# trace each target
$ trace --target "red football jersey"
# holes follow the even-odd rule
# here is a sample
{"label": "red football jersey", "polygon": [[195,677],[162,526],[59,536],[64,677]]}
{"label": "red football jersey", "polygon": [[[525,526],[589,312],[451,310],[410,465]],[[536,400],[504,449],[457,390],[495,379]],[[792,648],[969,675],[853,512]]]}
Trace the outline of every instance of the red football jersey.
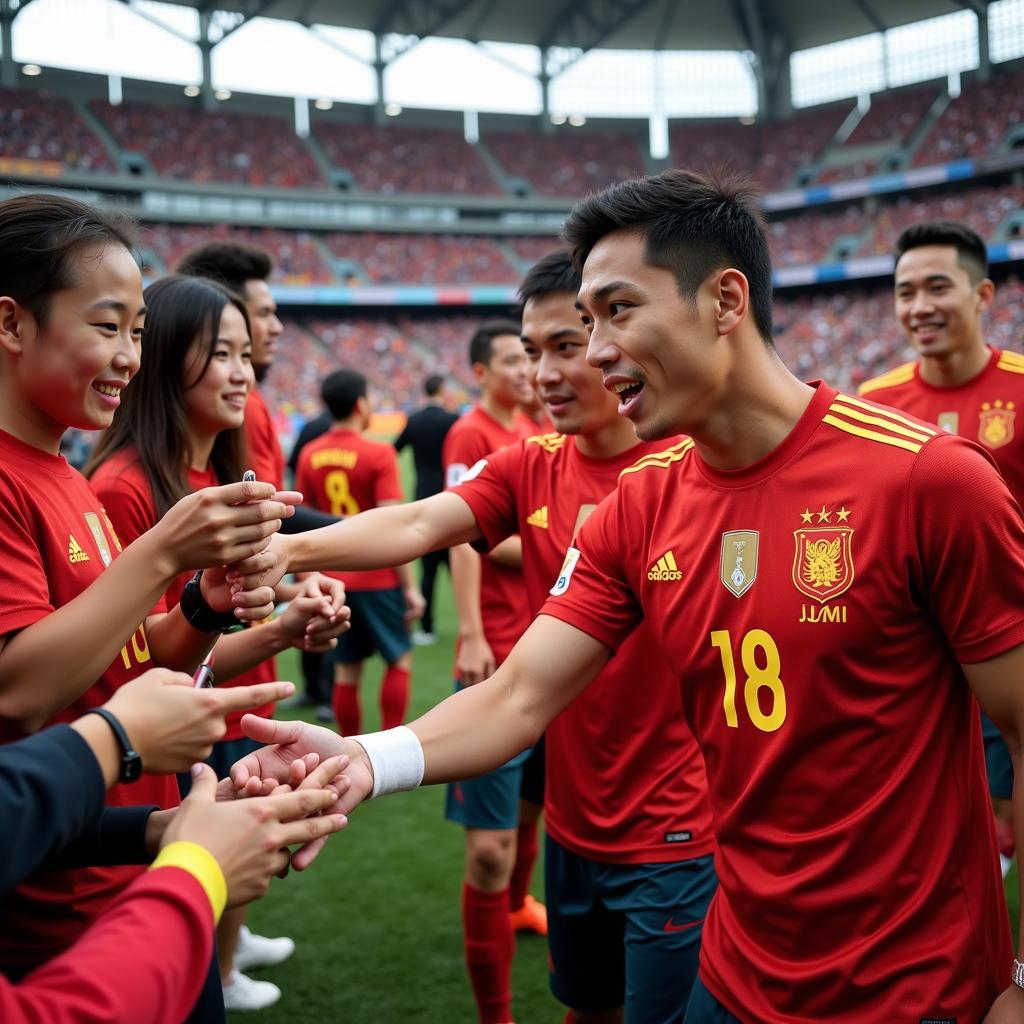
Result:
{"label": "red football jersey", "polygon": [[[84,478],[62,458],[44,453],[0,430],[0,634],[7,635],[27,627],[79,596],[117,555],[122,545],[99,501]],[[40,870],[14,891],[0,897],[0,964],[34,964],[47,960],[71,944],[119,892],[144,869],[138,865],[64,870]],[[73,721],[88,709],[104,704],[121,685],[153,667],[144,627],[141,623],[114,661],[92,687],[52,721]],[[145,775],[133,785],[116,785],[107,793],[108,806],[155,804],[165,808],[178,805],[179,799],[175,777]],[[7,742],[19,736],[9,722],[0,721],[0,738]]]}
{"label": "red football jersey", "polygon": [[[158,521],[149,483],[133,452],[125,449],[104,462],[90,480],[91,486],[102,502],[124,543],[130,543],[154,526]],[[251,685],[277,680],[276,659],[270,658],[239,675],[218,685],[229,686]],[[194,574],[193,570],[180,575],[164,593],[164,610],[171,610],[179,603],[185,585]],[[189,469],[187,476],[192,491],[220,485],[213,470],[199,471]],[[247,712],[234,712],[225,717],[226,729],[224,741],[240,739],[245,735],[240,725],[241,719]],[[271,702],[254,709],[251,713],[268,718],[273,716],[276,705]]]}
{"label": "red football jersey", "polygon": [[[531,620],[527,605],[522,573],[483,557],[481,561],[480,605],[485,638],[498,665],[504,660]],[[517,415],[512,430],[506,429],[478,405],[458,420],[449,431],[445,439],[442,455],[447,487],[456,486],[477,463],[491,453],[519,442],[534,433],[526,416]]]}
{"label": "red football jersey", "polygon": [[643,619],[678,673],[686,716],[705,757],[718,849],[719,887],[704,925],[700,977],[736,1017],[765,1024],[801,1022],[980,1021],[1009,980],[1012,952],[985,777],[977,705],[960,666],[996,657],[1024,642],[1024,527],[1018,507],[989,460],[974,445],[905,416],[821,386],[791,434],[769,455],[748,468],[724,473],[704,464],[688,439],[624,472],[618,488],[586,523],[543,610],[616,648]]}
{"label": "red football jersey", "polygon": [[984,370],[969,381],[956,387],[937,387],[923,381],[918,362],[909,363],[863,384],[859,392],[874,401],[906,411],[919,418],[937,424],[949,433],[958,434],[981,444],[990,452],[1011,492],[1018,501],[1024,500],[1024,424],[1019,432],[1014,424],[1017,410],[1024,414],[1024,356],[990,346],[991,356]]}
{"label": "red football jersey", "polygon": [[[592,685],[551,723],[546,732],[545,826],[550,835],[569,850],[593,860],[620,863],[647,863],[684,860],[710,853],[714,846],[703,759],[682,717],[674,675],[650,631],[642,626],[630,636]],[[555,433],[534,437],[490,455],[483,470],[453,489],[471,508],[489,548],[517,532],[522,538],[525,585],[530,613],[539,611],[580,525],[616,485],[620,471],[644,455],[662,450],[665,443],[639,444],[617,457],[599,460],[580,454],[574,438]],[[635,699],[640,687],[645,699]]]}
{"label": "red football jersey", "polygon": [[[396,454],[393,446],[367,439],[360,433],[335,427],[302,448],[296,470],[296,487],[303,493],[306,504],[338,517],[349,517],[387,502],[401,501],[403,497]],[[356,572],[333,572],[326,574],[342,580],[348,590],[359,591],[390,589],[401,586],[394,568]]]}
{"label": "red football jersey", "polygon": [[257,388],[253,388],[249,393],[246,404],[244,426],[250,466],[256,473],[258,480],[272,483],[279,489],[283,488],[285,459],[270,412]]}

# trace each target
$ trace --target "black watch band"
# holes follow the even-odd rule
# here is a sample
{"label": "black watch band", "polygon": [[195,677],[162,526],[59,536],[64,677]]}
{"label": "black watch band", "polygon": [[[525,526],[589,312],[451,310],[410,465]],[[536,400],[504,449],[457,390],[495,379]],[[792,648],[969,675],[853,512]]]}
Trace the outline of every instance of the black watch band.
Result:
{"label": "black watch band", "polygon": [[137,781],[143,772],[141,756],[132,746],[127,734],[120,722],[115,715],[104,707],[99,707],[88,710],[85,714],[97,714],[107,722],[114,734],[121,749],[121,763],[119,781],[123,783],[129,783]]}
{"label": "black watch band", "polygon": [[202,571],[198,571],[186,584],[183,590],[179,606],[187,622],[197,631],[209,633],[220,633],[241,625],[233,611],[217,612],[209,606],[202,594],[200,582],[202,577]]}

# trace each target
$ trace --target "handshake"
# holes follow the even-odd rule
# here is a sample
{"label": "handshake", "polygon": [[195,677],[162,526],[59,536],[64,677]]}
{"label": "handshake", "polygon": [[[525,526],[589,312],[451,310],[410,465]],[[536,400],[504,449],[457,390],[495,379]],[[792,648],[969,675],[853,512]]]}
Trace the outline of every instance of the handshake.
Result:
{"label": "handshake", "polygon": [[[148,773],[193,772],[192,790],[179,807],[151,813],[146,827],[145,844],[152,855],[174,841],[191,841],[207,849],[221,866],[227,887],[229,907],[244,904],[265,895],[272,875],[284,876],[291,862],[298,868],[309,866],[329,835],[340,830],[348,821],[337,807],[350,784],[343,774],[348,765],[347,756],[309,757],[281,783],[237,787],[230,778],[218,782],[210,766],[199,764],[225,732],[224,716],[283,699],[295,692],[292,683],[276,682],[222,689],[194,689],[190,676],[155,668],[120,688],[103,707],[118,719]],[[106,722],[95,715],[86,715],[73,725],[93,748],[108,783],[116,777],[120,751]],[[278,724],[250,715],[245,720],[270,725]]]}

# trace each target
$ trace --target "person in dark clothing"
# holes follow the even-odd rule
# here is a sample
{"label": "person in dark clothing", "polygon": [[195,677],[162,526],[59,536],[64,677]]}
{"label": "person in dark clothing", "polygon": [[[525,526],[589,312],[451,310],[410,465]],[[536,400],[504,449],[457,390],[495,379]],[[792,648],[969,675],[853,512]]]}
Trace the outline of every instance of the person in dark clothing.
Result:
{"label": "person in dark clothing", "polygon": [[[424,388],[427,398],[425,406],[409,416],[405,427],[393,444],[399,453],[408,445],[412,448],[416,475],[415,500],[439,493],[444,487],[441,453],[445,437],[459,416],[446,408],[445,378],[439,375],[432,375],[425,380]],[[421,587],[426,603],[419,630],[413,632],[413,642],[419,644],[434,643],[433,596],[437,573],[441,565],[448,566],[448,549],[443,549],[425,555],[421,560]]]}

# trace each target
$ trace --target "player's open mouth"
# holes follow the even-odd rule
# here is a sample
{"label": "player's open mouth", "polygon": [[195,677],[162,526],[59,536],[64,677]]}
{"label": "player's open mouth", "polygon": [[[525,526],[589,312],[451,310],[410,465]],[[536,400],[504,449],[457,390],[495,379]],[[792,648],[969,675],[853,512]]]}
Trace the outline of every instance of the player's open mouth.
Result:
{"label": "player's open mouth", "polygon": [[574,400],[571,396],[559,395],[543,395],[542,400],[552,415],[555,415],[565,410]]}
{"label": "player's open mouth", "polygon": [[644,389],[644,383],[636,381],[622,381],[614,384],[610,387],[617,395],[619,399],[618,413],[628,416],[635,407]]}
{"label": "player's open mouth", "polygon": [[244,409],[247,396],[245,392],[234,392],[223,395],[223,400],[234,408],[239,409]]}

